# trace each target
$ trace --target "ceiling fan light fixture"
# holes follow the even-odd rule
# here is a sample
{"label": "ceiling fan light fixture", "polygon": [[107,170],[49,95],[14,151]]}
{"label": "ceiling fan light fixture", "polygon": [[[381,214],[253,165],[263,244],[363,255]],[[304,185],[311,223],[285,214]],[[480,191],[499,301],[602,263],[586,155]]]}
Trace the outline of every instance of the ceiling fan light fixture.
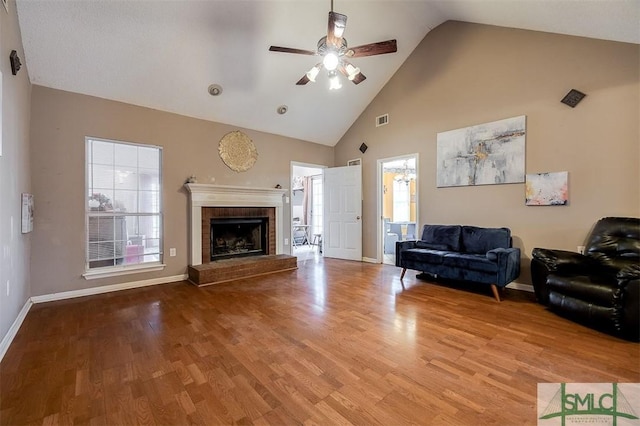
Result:
{"label": "ceiling fan light fixture", "polygon": [[348,63],[345,67],[348,79],[351,81],[361,72],[360,68],[356,67],[355,68],[352,64]]}
{"label": "ceiling fan light fixture", "polygon": [[320,66],[316,65],[307,72],[306,75],[309,80],[309,81],[314,82],[320,70]]}
{"label": "ceiling fan light fixture", "polygon": [[329,89],[332,90],[336,90],[341,88],[342,86],[339,77],[335,71],[331,71],[329,74]]}
{"label": "ceiling fan light fixture", "polygon": [[330,71],[332,71],[336,69],[339,63],[339,59],[337,54],[334,52],[330,51],[324,56],[323,60],[323,64],[326,69]]}
{"label": "ceiling fan light fixture", "polygon": [[356,86],[368,78],[356,67],[349,63],[347,59],[379,55],[397,52],[397,43],[395,39],[361,45],[349,49],[347,41],[343,36],[346,30],[347,16],[333,11],[333,0],[328,18],[327,35],[320,38],[317,43],[316,51],[277,46],[270,46],[268,51],[315,56],[320,57],[322,61],[306,73],[297,81],[295,85],[305,85],[309,82],[315,82],[319,72],[323,67],[328,71],[330,80],[330,89],[338,89],[342,86],[335,70],[337,70],[351,81]]}

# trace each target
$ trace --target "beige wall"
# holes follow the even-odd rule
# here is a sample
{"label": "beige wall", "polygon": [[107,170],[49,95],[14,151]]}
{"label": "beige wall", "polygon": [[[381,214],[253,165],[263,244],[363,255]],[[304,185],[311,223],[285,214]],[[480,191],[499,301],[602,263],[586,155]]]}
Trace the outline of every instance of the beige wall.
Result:
{"label": "beige wall", "polygon": [[[530,283],[529,260],[533,247],[551,247],[574,250],[581,245],[596,220],[606,215],[640,216],[640,129],[639,46],[635,45],[451,21],[443,24],[430,32],[336,146],[336,164],[353,157],[362,141],[370,147],[363,156],[364,238],[363,256],[376,259],[376,159],[418,152],[420,156],[419,181],[420,223],[466,224],[510,227],[514,237],[514,245],[522,249],[523,267],[519,282]],[[436,188],[436,136],[439,132],[521,115],[527,115],[526,173],[569,171],[570,204],[563,207],[528,207],[524,205],[524,184],[494,185],[468,187]],[[573,87],[589,95],[574,109],[561,104],[560,100]],[[375,128],[375,116],[390,113],[389,125]]]}
{"label": "beige wall", "polygon": [[[333,166],[333,148],[297,140],[111,101],[42,87],[34,86],[32,95],[31,150],[33,191],[38,205],[33,238],[32,277],[32,296],[111,284],[185,274],[188,263],[188,197],[183,185],[189,175],[196,175],[200,183],[210,183],[213,177],[216,184],[267,187],[275,187],[277,183],[288,189],[290,161],[295,161]],[[85,136],[163,146],[164,250],[167,255],[170,247],[177,248],[177,257],[163,257],[167,266],[163,272],[133,274],[122,277],[86,281],[81,275],[84,271],[84,222]],[[247,172],[237,173],[225,166],[218,154],[218,142],[227,133],[234,130],[243,130],[254,142],[258,151],[258,159],[254,167]],[[285,209],[284,223],[290,223],[288,204]],[[285,227],[285,237],[289,238],[289,228]]]}
{"label": "beige wall", "polygon": [[[30,296],[29,260],[32,234],[21,234],[21,192],[31,192],[29,152],[29,132],[30,96],[31,86],[26,65],[23,66],[16,76],[12,76],[9,59],[11,50],[16,50],[23,63],[25,62],[20,31],[17,18],[15,1],[9,1],[9,14],[0,5],[0,69],[2,73],[2,155],[0,161],[0,341],[4,340],[9,330]],[[0,357],[1,359],[4,345],[0,345]],[[7,296],[7,284],[10,288]]]}

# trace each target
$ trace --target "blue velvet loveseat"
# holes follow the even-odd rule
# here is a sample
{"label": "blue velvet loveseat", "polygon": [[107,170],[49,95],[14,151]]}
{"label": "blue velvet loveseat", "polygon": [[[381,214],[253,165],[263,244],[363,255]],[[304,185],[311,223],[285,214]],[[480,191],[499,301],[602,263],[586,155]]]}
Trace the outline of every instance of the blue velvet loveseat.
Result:
{"label": "blue velvet loveseat", "polygon": [[435,277],[490,285],[495,298],[500,301],[498,290],[517,278],[520,272],[520,249],[512,247],[511,231],[507,228],[484,228],[472,226],[450,225],[424,225],[420,241],[400,241],[396,243],[396,266],[403,268],[401,280],[408,269],[419,271]]}

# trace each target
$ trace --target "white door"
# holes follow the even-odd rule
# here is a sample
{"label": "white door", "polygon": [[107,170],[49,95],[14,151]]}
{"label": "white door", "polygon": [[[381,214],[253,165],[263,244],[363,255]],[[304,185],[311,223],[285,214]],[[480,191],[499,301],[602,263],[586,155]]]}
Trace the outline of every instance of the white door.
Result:
{"label": "white door", "polygon": [[324,169],[324,220],[323,253],[325,257],[362,261],[362,196],[361,165]]}

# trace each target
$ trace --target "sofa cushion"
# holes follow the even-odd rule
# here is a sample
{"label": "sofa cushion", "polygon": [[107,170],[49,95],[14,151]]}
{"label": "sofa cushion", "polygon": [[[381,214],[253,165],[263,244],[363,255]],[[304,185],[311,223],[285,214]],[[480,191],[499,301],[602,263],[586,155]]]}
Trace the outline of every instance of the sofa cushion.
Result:
{"label": "sofa cushion", "polygon": [[451,267],[484,272],[489,272],[493,273],[497,272],[498,268],[497,264],[487,259],[484,254],[451,253],[444,255],[443,265]]}
{"label": "sofa cushion", "polygon": [[415,243],[416,248],[428,249],[432,250],[447,251],[449,250],[449,246],[445,244],[441,244],[429,243],[419,240]]}
{"label": "sofa cushion", "polygon": [[461,226],[457,225],[424,225],[421,240],[427,244],[435,244],[446,250],[460,251],[460,244]]}
{"label": "sofa cushion", "polygon": [[485,254],[490,250],[497,248],[509,248],[511,245],[510,230],[507,228],[481,228],[473,226],[462,226],[461,233],[461,251],[466,253],[481,254]]}
{"label": "sofa cushion", "polygon": [[447,252],[443,251],[424,249],[414,248],[416,249],[409,249],[402,252],[402,256],[407,260],[412,261],[423,262],[433,264],[441,264],[444,257]]}

